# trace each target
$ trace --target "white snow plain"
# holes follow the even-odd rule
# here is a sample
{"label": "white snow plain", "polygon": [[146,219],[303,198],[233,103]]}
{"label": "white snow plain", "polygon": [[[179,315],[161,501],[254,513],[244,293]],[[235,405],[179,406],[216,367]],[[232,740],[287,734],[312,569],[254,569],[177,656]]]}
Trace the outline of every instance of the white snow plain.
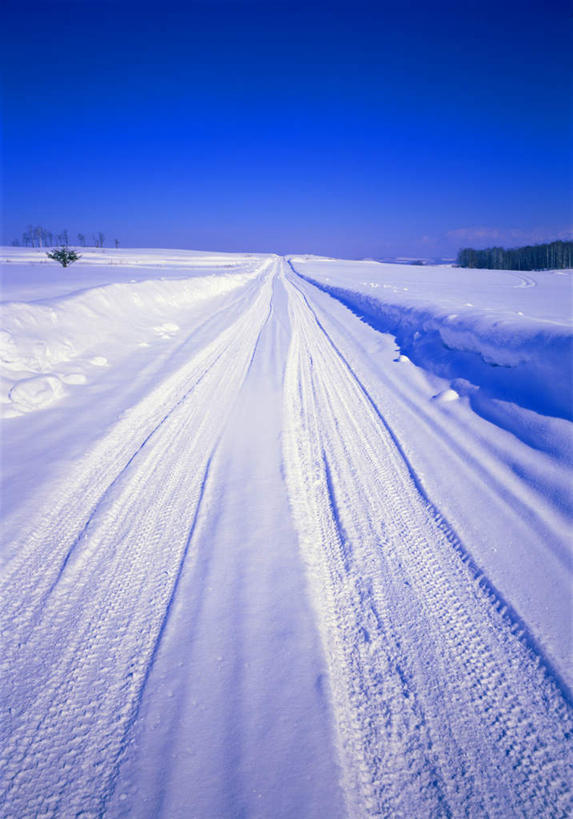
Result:
{"label": "white snow plain", "polygon": [[4,248],[0,342],[2,430],[2,728],[0,811],[1,816],[224,817],[566,816],[571,810],[571,554],[572,390],[571,271],[528,273],[406,266],[310,257],[153,250],[91,250],[65,271],[39,250]]}

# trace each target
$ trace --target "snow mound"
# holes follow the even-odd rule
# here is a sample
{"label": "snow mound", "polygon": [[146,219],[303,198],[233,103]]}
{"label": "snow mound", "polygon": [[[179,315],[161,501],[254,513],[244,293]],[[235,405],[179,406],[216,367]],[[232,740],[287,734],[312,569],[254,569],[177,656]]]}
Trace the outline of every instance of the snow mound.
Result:
{"label": "snow mound", "polygon": [[168,339],[174,336],[180,329],[178,325],[172,322],[166,322],[161,325],[154,327],[155,333],[161,338]]}
{"label": "snow mound", "polygon": [[434,396],[432,400],[434,400],[438,402],[442,402],[446,403],[454,401],[458,399],[459,395],[457,391],[451,388],[449,388],[440,392]]}
{"label": "snow mound", "polygon": [[72,373],[68,374],[61,375],[61,379],[64,383],[72,385],[78,385],[87,383],[87,377],[82,373]]}
{"label": "snow mound", "polygon": [[64,390],[62,380],[54,374],[40,375],[22,379],[14,384],[9,393],[9,397],[15,408],[23,412],[27,412],[49,406],[63,396]]}

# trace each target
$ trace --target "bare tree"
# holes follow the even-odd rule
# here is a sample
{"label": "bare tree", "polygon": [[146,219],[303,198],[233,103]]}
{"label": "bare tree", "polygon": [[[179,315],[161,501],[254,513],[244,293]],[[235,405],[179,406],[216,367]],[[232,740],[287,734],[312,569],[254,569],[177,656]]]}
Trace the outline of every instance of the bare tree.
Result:
{"label": "bare tree", "polygon": [[115,249],[119,248],[119,241],[116,237],[116,239],[114,239]]}
{"label": "bare tree", "polygon": [[98,235],[99,245],[100,248],[103,248],[104,244],[104,235],[101,231],[96,235]]}
{"label": "bare tree", "polygon": [[36,226],[34,233],[36,238],[38,242],[39,247],[43,247],[48,245],[50,243],[52,234],[42,226]]}
{"label": "bare tree", "polygon": [[86,238],[84,234],[78,232],[77,236],[79,244],[83,247],[87,246],[86,245]]}

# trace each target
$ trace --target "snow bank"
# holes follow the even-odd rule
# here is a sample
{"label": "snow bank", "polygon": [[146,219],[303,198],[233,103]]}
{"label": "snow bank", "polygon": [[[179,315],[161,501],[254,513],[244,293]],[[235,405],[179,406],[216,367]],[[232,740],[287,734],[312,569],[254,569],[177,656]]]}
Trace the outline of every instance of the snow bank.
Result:
{"label": "snow bank", "polygon": [[[377,330],[394,335],[402,354],[429,371],[453,381],[452,388],[462,395],[479,387],[493,397],[512,402],[546,415],[567,418],[573,417],[573,383],[571,368],[573,357],[573,334],[569,325],[563,319],[563,309],[569,302],[566,288],[555,306],[557,318],[534,317],[514,308],[521,305],[516,292],[539,284],[531,277],[518,276],[522,281],[493,299],[495,306],[485,306],[471,289],[471,280],[461,275],[457,294],[449,287],[447,300],[440,297],[440,285],[444,270],[425,269],[420,273],[405,272],[401,283],[394,269],[389,285],[384,268],[395,266],[378,265],[379,275],[375,281],[358,281],[355,273],[344,278],[344,272],[331,266],[307,265],[294,259],[292,268],[305,279],[337,299]],[[471,271],[473,278],[495,274],[506,285],[509,272],[502,271]],[[538,289],[534,292],[538,302],[531,312],[540,312],[539,303],[546,305],[550,300]],[[450,269],[446,275],[458,275],[460,271]],[[409,275],[409,287],[402,285]]]}
{"label": "snow bank", "polygon": [[262,254],[205,253],[193,251],[172,251],[125,249],[80,249],[81,260],[65,268],[47,258],[46,251],[38,248],[0,248],[0,288],[2,301],[35,301],[62,297],[83,289],[118,283],[132,283],[153,279],[162,280],[185,279],[215,275],[256,273],[269,257]]}
{"label": "snow bank", "polygon": [[246,285],[256,277],[257,273],[235,273],[182,279],[153,279],[127,283],[114,283],[73,293],[66,297],[33,302],[6,302],[0,306],[0,372],[2,388],[0,398],[5,414],[11,416],[49,406],[65,395],[65,385],[85,384],[95,368],[108,366],[110,356],[124,355],[131,348],[173,338],[180,332],[180,326],[172,317],[182,316],[197,305]]}

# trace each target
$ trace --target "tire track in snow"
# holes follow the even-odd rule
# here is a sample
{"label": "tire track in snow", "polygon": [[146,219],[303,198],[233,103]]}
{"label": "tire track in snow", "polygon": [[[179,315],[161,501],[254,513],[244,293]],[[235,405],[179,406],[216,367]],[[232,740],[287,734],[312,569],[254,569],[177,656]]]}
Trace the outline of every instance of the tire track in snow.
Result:
{"label": "tire track in snow", "polygon": [[309,573],[331,677],[349,815],[400,816],[492,815],[565,816],[571,807],[568,747],[572,724],[570,706],[538,656],[518,634],[518,627],[464,558],[463,548],[435,508],[424,500],[394,440],[352,372],[319,323],[307,301],[292,283],[288,284],[293,334],[285,381],[285,461],[292,507]]}
{"label": "tire track in snow", "polygon": [[[417,424],[423,426],[424,435],[430,435],[446,444],[451,451],[449,456],[454,473],[459,469],[459,458],[471,471],[472,478],[485,484],[490,492],[489,502],[503,502],[507,525],[522,533],[525,528],[534,533],[534,540],[552,550],[556,539],[566,540],[568,531],[557,527],[555,521],[548,522],[535,513],[540,498],[529,495],[518,480],[512,481],[513,473],[501,480],[497,473],[499,463],[482,463],[468,445],[467,429],[458,430],[448,422],[438,425],[426,410],[422,402],[413,400],[403,391],[401,381],[391,380],[392,373],[369,369],[368,352],[362,346],[357,358],[355,345],[358,341],[349,328],[348,306],[338,305],[344,312],[336,317],[327,309],[318,305],[332,306],[332,295],[321,302],[322,293],[318,292],[319,300],[313,301],[312,296],[317,294],[313,285],[300,284],[298,277],[295,281],[302,293],[307,295],[319,323],[357,380],[376,413],[402,455],[411,477],[425,502],[432,507],[434,515],[441,520],[442,516],[431,501],[421,479],[412,465],[411,457],[406,454],[404,444],[408,444],[408,451],[412,452],[412,442],[400,440],[384,413],[391,410],[396,413],[396,398],[401,402],[400,411],[409,410],[414,414]],[[480,576],[482,584],[490,590],[492,599],[501,607],[505,606],[512,621],[517,627],[533,652],[539,655],[569,702],[573,703],[572,693],[564,677],[556,670],[544,649],[533,635],[529,627],[508,600],[486,576],[463,546],[448,521],[444,520],[444,530],[476,578]],[[562,551],[554,555],[568,567],[570,560]],[[480,439],[489,450],[490,443]],[[344,346],[344,356],[337,345]],[[296,269],[289,263],[296,276]]]}
{"label": "tire track in snow", "polygon": [[212,453],[249,368],[260,333],[268,317],[273,277],[267,276],[251,306],[211,344],[125,416],[79,467],[79,485],[71,487],[67,498],[39,522],[35,533],[5,580],[2,609],[4,652],[2,659],[3,701],[11,704],[5,713],[0,803],[3,816],[102,815],[125,744],[166,621],[192,537]]}
{"label": "tire track in snow", "polygon": [[290,337],[286,294],[281,280],[275,279],[271,316],[261,334],[252,363],[212,461],[205,502],[193,541],[193,559],[185,565],[181,584],[145,692],[108,813],[115,817],[223,817],[332,819],[345,816],[327,695],[320,684],[326,669],[291,516],[281,467],[282,383]]}
{"label": "tire track in snow", "polygon": [[[56,582],[58,574],[99,504],[140,450],[166,420],[181,401],[188,397],[227,349],[234,334],[240,335],[249,320],[244,314],[204,347],[200,349],[155,388],[140,402],[123,413],[117,423],[78,462],[72,463],[69,474],[56,482],[51,492],[53,504],[49,510],[43,509],[37,519],[21,521],[21,515],[17,515],[14,521],[6,522],[6,536],[11,537],[7,526],[18,534],[13,536],[11,547],[12,558],[7,560],[2,583],[11,584],[18,576],[22,591],[17,600],[10,601],[17,607],[10,613],[13,617],[18,615],[19,608],[27,599],[28,586],[33,587],[37,596]],[[196,327],[179,349],[184,349],[215,316],[240,308],[240,301],[234,301],[227,307],[219,310],[206,321]],[[57,549],[47,542],[56,528],[60,529]]]}
{"label": "tire track in snow", "polygon": [[526,275],[522,273],[518,273],[514,271],[506,271],[519,280],[519,284],[513,286],[519,288],[528,288],[537,286],[537,281],[533,277]]}

